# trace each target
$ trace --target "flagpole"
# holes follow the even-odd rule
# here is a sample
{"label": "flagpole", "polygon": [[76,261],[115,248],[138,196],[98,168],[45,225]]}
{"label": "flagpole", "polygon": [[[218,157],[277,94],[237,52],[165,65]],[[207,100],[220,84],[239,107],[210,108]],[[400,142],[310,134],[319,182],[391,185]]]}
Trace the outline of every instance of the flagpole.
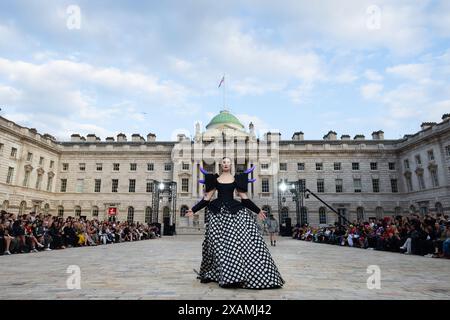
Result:
{"label": "flagpole", "polygon": [[225,92],[226,84],[225,75],[224,73],[223,80],[224,78],[223,89],[223,108],[225,111],[226,107],[225,104],[225,100],[226,90]]}

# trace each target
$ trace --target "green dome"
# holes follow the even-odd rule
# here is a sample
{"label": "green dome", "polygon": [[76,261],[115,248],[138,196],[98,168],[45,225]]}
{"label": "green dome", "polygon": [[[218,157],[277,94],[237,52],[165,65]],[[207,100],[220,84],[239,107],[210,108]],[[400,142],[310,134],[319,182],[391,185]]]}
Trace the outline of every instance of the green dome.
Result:
{"label": "green dome", "polygon": [[222,110],[219,114],[214,117],[206,127],[207,129],[213,126],[225,124],[232,124],[236,125],[242,129],[244,128],[244,125],[233,115],[226,110]]}

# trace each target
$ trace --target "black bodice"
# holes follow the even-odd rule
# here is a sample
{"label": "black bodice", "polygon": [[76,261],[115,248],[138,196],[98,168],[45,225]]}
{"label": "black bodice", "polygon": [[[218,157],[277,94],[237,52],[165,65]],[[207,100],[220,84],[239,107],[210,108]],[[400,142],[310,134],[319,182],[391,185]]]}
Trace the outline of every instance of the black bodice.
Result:
{"label": "black bodice", "polygon": [[234,198],[235,183],[234,182],[230,183],[221,183],[217,182],[216,188],[218,193],[217,195],[217,199],[219,199],[225,202],[233,200]]}

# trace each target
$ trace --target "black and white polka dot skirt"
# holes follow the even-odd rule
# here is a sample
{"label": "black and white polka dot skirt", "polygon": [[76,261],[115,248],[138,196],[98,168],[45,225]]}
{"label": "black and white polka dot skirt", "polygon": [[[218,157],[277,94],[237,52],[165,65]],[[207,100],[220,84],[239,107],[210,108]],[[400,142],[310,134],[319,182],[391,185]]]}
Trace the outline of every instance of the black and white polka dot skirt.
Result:
{"label": "black and white polka dot skirt", "polygon": [[262,289],[281,288],[285,282],[281,276],[272,258],[269,250],[258,228],[255,218],[251,212],[244,207],[235,213],[231,213],[227,206],[222,205],[219,212],[208,211],[205,238],[202,245],[202,261],[198,278],[204,282],[216,282],[222,287],[253,289]]}

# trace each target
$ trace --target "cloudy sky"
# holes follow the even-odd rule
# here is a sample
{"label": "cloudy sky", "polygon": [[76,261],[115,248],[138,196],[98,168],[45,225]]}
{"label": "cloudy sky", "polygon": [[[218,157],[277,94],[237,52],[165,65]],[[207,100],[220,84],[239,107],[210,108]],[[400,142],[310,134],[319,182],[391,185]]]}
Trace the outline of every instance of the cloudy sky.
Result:
{"label": "cloudy sky", "polygon": [[102,138],[119,133],[156,133],[159,140],[171,140],[180,131],[192,136],[196,120],[204,125],[223,108],[223,91],[217,87],[222,76],[226,75],[226,106],[247,125],[253,120],[259,135],[268,130],[280,130],[284,139],[290,139],[294,131],[304,131],[306,139],[320,139],[330,130],[353,136],[361,133],[369,137],[372,131],[384,129],[386,138],[398,138],[418,130],[422,121],[440,121],[442,114],[450,112],[450,1],[371,0],[323,1],[282,0],[212,1],[163,1],[61,0],[1,0],[0,8],[0,115],[24,125],[68,141],[72,133],[94,133]]}

